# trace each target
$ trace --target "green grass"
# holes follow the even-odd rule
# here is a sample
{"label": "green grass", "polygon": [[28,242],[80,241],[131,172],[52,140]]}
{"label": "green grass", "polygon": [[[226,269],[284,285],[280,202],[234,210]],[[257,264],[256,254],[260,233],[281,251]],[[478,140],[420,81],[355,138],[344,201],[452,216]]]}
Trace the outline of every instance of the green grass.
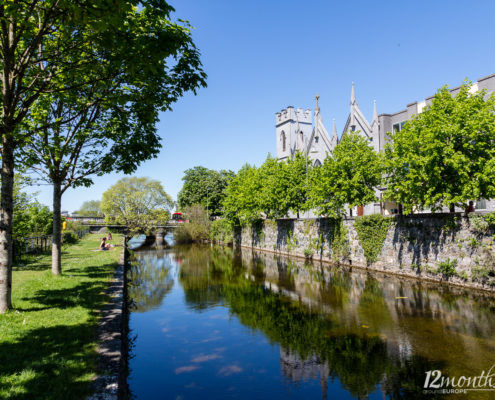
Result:
{"label": "green grass", "polygon": [[[118,246],[115,250],[104,252],[92,252],[91,249],[97,249],[102,235],[87,235],[79,243],[62,248],[62,276],[51,276],[51,258],[49,254],[39,256],[24,257],[14,269],[13,276],[13,309],[0,317],[0,399],[82,399],[89,394],[91,381],[97,371],[96,339],[97,311],[107,300],[104,292],[117,264],[122,248]],[[112,243],[122,243],[121,235],[115,235]]]}

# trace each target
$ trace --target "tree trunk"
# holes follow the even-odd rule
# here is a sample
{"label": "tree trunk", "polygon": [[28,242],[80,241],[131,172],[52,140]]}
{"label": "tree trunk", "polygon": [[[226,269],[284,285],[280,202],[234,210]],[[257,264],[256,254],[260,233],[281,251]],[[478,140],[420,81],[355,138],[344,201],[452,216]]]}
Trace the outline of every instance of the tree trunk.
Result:
{"label": "tree trunk", "polygon": [[61,268],[61,199],[62,195],[61,190],[61,184],[58,182],[53,182],[53,225],[52,248],[52,273],[55,275],[60,275],[62,271]]}
{"label": "tree trunk", "polygon": [[0,315],[12,307],[11,300],[12,278],[12,241],[13,207],[14,160],[14,156],[13,147],[14,149],[13,138],[9,135],[5,135],[2,139],[2,144],[1,155],[2,159],[1,180],[0,235]]}
{"label": "tree trunk", "polygon": [[452,203],[449,207],[450,212],[453,213],[455,212],[455,205],[453,204]]}

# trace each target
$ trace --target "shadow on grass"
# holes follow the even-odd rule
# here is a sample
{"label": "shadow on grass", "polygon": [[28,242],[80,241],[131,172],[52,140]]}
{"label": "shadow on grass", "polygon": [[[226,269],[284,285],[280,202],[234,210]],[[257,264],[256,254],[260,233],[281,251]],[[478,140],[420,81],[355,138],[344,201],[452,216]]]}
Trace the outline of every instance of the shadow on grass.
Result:
{"label": "shadow on grass", "polygon": [[[21,331],[13,341],[0,343],[0,399],[81,399],[90,394],[92,376],[97,370],[97,359],[94,345],[96,337],[97,319],[90,317],[90,321],[67,325],[60,321],[57,325]],[[71,313],[70,307],[83,307],[89,310],[89,316],[99,317],[97,310],[106,309],[104,305],[108,299],[106,290],[111,290],[118,286],[119,282],[96,282],[82,282],[73,288],[46,290],[39,290],[33,298],[42,307],[20,310],[26,312],[55,308],[67,308],[67,313]],[[106,316],[103,312],[100,329],[114,332],[117,328],[110,324],[115,324],[115,318]],[[111,359],[111,355],[100,355],[100,361],[103,366]],[[96,269],[104,270],[104,266]]]}
{"label": "shadow on grass", "polygon": [[[81,282],[75,286],[66,288],[56,289],[46,289],[38,290],[35,294],[25,298],[22,300],[28,300],[38,304],[43,307],[25,308],[27,309],[18,308],[18,310],[28,312],[33,311],[37,311],[49,308],[69,309],[73,307],[83,307],[91,310],[98,309],[106,298],[104,293],[109,287],[109,283],[105,281],[93,281]],[[113,273],[113,269],[116,263],[110,263],[97,267],[87,267],[83,269],[68,270],[66,274],[79,277],[83,276],[95,279],[95,278],[110,277]]]}
{"label": "shadow on grass", "polygon": [[[83,395],[88,394],[89,387],[88,382],[80,379],[94,370],[94,364],[95,354],[92,342],[95,334],[95,326],[91,324],[77,324],[79,325],[67,326],[61,325],[27,331],[13,343],[4,343],[0,345],[0,398],[31,399],[62,399],[79,398]],[[14,378],[10,381],[9,377]]]}

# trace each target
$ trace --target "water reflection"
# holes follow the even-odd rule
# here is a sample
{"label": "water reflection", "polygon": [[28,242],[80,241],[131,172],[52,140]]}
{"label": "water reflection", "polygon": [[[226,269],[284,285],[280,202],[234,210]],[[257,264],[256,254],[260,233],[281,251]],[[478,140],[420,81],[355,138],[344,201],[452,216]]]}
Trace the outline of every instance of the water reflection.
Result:
{"label": "water reflection", "polygon": [[[176,248],[166,253],[145,252],[132,272],[132,283],[129,292],[139,312],[158,307],[174,284],[172,269],[177,267],[177,290],[182,289],[185,306],[193,313],[191,318],[218,307],[225,307],[230,315],[253,332],[261,332],[270,344],[279,346],[279,372],[282,378],[298,384],[297,396],[307,397],[304,390],[306,382],[316,383],[320,388],[322,398],[337,396],[335,382],[345,389],[348,397],[363,398],[370,396],[393,399],[436,398],[431,394],[423,394],[425,371],[440,369],[445,376],[477,375],[494,364],[495,303],[491,297],[468,291],[377,274],[372,275],[362,270],[314,265],[250,251],[235,251],[227,247],[207,247],[189,246]],[[204,347],[191,364],[175,368],[175,374],[201,374],[200,363],[215,363],[227,355],[213,350],[208,343],[227,343],[225,331],[215,330],[210,338],[204,338]],[[247,369],[236,361],[218,367],[216,379],[247,374]],[[235,392],[238,398],[252,398],[248,390]],[[490,398],[491,393],[476,392],[476,398]],[[193,397],[195,386],[181,388]],[[251,379],[253,385],[266,385],[266,381]],[[277,375],[272,372],[271,385],[276,385]],[[222,382],[210,382],[219,389]]]}
{"label": "water reflection", "polygon": [[137,253],[136,261],[132,267],[128,279],[128,295],[131,300],[130,308],[134,312],[144,312],[160,306],[164,298],[172,289],[174,281],[171,275],[171,270],[173,263],[171,257],[162,252],[154,251],[144,251]]}

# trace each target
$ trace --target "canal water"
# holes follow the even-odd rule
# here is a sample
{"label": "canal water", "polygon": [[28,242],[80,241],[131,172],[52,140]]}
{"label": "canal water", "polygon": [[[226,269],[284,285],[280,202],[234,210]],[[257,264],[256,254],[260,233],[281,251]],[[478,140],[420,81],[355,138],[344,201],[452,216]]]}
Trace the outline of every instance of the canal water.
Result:
{"label": "canal water", "polygon": [[[483,293],[368,272],[361,269],[307,263],[274,255],[218,246],[188,246],[162,250],[139,250],[129,273],[129,296],[132,300],[129,321],[131,342],[128,383],[133,399],[410,399],[422,398],[485,399],[495,398],[495,391],[488,391],[487,381],[480,390],[448,395],[441,393],[440,376],[453,378],[486,375],[495,362],[495,300]],[[492,381],[495,386],[495,366]]]}

